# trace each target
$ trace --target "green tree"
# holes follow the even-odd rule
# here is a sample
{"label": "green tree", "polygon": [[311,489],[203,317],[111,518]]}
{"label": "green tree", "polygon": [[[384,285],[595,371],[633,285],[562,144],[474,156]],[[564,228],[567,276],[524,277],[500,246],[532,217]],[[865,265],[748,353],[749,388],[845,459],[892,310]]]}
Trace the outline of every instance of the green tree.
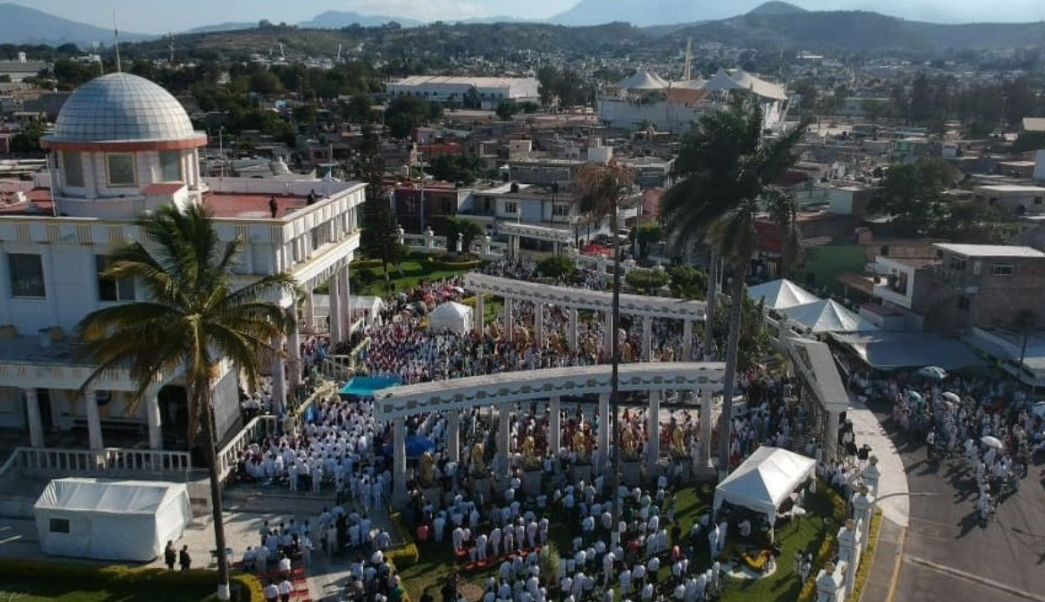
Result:
{"label": "green tree", "polygon": [[696,300],[705,298],[708,278],[706,272],[691,266],[680,265],[671,267],[667,271],[670,280],[669,284],[673,297]]}
{"label": "green tree", "polygon": [[463,98],[463,107],[466,109],[480,109],[482,105],[481,98],[477,89],[473,86],[468,89]]}
{"label": "green tree", "polygon": [[499,118],[504,121],[510,121],[520,110],[519,105],[512,101],[503,101],[496,107],[496,113]]}
{"label": "green tree", "polygon": [[641,225],[636,229],[635,236],[640,252],[640,257],[646,257],[649,252],[649,247],[662,241],[663,239],[663,229],[658,223],[647,223]]}
{"label": "green tree", "polygon": [[450,182],[461,182],[466,185],[474,182],[481,174],[483,170],[482,160],[474,155],[437,155],[428,161],[424,170],[438,180]]}
{"label": "green tree", "polygon": [[404,255],[403,246],[399,241],[399,227],[392,212],[389,198],[383,193],[384,161],[380,153],[380,139],[374,130],[368,126],[364,129],[359,151],[357,170],[359,174],[367,184],[363,215],[363,227],[361,235],[361,247],[367,256],[381,261],[386,281],[390,280],[389,265],[399,264]]}
{"label": "green tree", "polygon": [[880,188],[876,190],[869,204],[869,210],[896,216],[895,225],[904,236],[915,236],[926,233],[932,224],[939,219],[939,213],[943,208],[942,192],[957,181],[957,171],[942,159],[934,158],[921,160],[916,165],[895,165],[889,168]]}
{"label": "green tree", "polygon": [[647,295],[651,295],[660,289],[669,284],[670,280],[669,276],[664,270],[633,270],[628,273],[625,278],[626,283],[631,287]]}
{"label": "green tree", "polygon": [[[631,192],[635,178],[634,171],[614,160],[607,164],[588,164],[580,169],[575,177],[574,192],[580,211],[598,223],[608,217],[611,233],[619,232],[619,207],[623,198]],[[619,441],[619,373],[620,353],[619,346],[621,270],[622,259],[620,237],[613,235],[613,266],[611,316],[611,387],[610,398],[613,441]],[[612,524],[618,524],[620,517],[620,454],[614,452],[611,489],[614,494]]]}
{"label": "green tree", "polygon": [[669,238],[689,242],[698,241],[710,232],[712,246],[731,265],[729,331],[727,343],[723,409],[719,432],[719,470],[728,471],[733,394],[735,389],[745,292],[745,285],[757,236],[755,225],[765,208],[783,233],[785,261],[791,260],[798,252],[798,237],[794,219],[797,208],[796,201],[776,184],[797,159],[792,152],[808,124],[805,120],[787,135],[762,142],[762,112],[757,105],[736,102],[731,107],[704,115],[698,122],[694,132],[684,140],[675,168],[685,178],[667,191],[662,199],[661,216]]}
{"label": "green tree", "polygon": [[273,72],[262,70],[251,75],[249,82],[249,90],[257,94],[268,95],[276,94],[282,91],[283,86],[279,78]]}
{"label": "green tree", "polygon": [[561,255],[557,255],[544,258],[537,265],[537,269],[540,274],[547,278],[557,279],[570,278],[576,273],[577,269],[575,262],[568,257]]}
{"label": "green tree", "polygon": [[432,106],[427,102],[415,96],[405,95],[397,97],[390,102],[385,112],[385,122],[394,138],[401,139],[407,138],[412,130],[423,125],[433,118]]}
{"label": "green tree", "polygon": [[34,120],[26,124],[22,130],[11,139],[11,153],[18,155],[40,155],[43,151],[40,145],[40,138],[46,133],[46,126],[43,122]]}
{"label": "green tree", "polygon": [[291,313],[265,298],[293,291],[293,278],[284,273],[267,276],[235,291],[232,281],[233,263],[244,242],[239,239],[222,245],[207,210],[194,204],[183,213],[173,206],[165,206],[137,222],[149,244],[137,242],[118,249],[103,277],[117,279],[133,278],[145,286],[150,301],[134,302],[97,310],[82,320],[83,355],[95,368],[83,385],[82,390],[107,371],[127,365],[138,386],[135,404],[157,377],[183,370],[189,404],[189,440],[198,442],[207,455],[219,580],[219,599],[228,599],[229,578],[223,522],[220,474],[217,460],[212,385],[223,361],[229,360],[253,387],[260,379],[263,349],[275,350],[272,344],[292,328]]}
{"label": "green tree", "polygon": [[451,218],[446,220],[444,234],[447,238],[447,252],[456,253],[456,246],[459,235],[462,240],[462,254],[468,254],[475,239],[485,234],[484,229],[473,221],[460,218]]}
{"label": "green tree", "polygon": [[373,114],[372,105],[369,97],[365,94],[355,94],[344,107],[342,111],[342,116],[351,123],[362,124],[369,124],[373,122]]}

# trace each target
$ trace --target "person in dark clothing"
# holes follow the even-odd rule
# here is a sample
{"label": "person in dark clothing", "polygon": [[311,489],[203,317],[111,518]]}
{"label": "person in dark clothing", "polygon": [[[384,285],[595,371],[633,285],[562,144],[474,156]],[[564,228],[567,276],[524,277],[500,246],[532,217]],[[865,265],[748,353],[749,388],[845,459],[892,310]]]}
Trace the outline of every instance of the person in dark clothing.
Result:
{"label": "person in dark clothing", "polygon": [[278,210],[278,202],[275,195],[271,195],[269,202],[269,208],[271,213],[271,217],[274,218],[277,216]]}
{"label": "person in dark clothing", "polygon": [[190,570],[191,566],[191,558],[188,551],[187,545],[184,545],[179,554],[179,561],[180,567],[182,571],[186,571]]}
{"label": "person in dark clothing", "polygon": [[314,190],[310,190],[310,191],[307,197],[307,201],[306,204],[310,206],[314,204],[317,200],[317,196]]}
{"label": "person in dark clothing", "polygon": [[173,570],[178,557],[177,552],[173,546],[173,542],[169,540],[166,545],[164,552],[164,560],[168,570]]}

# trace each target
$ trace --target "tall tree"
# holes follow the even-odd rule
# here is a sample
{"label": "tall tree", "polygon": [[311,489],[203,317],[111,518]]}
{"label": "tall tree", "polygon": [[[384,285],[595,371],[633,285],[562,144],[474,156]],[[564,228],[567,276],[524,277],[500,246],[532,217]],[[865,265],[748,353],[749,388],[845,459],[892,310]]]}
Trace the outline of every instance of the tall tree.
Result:
{"label": "tall tree", "polygon": [[229,578],[223,522],[220,475],[218,469],[212,387],[221,361],[229,359],[252,386],[260,380],[263,348],[282,354],[272,344],[291,329],[291,313],[266,300],[271,294],[292,291],[294,279],[283,273],[265,277],[237,291],[232,288],[232,266],[244,241],[221,244],[207,210],[195,205],[182,212],[171,205],[137,221],[146,242],[137,242],[116,250],[110,267],[102,274],[105,279],[133,279],[144,284],[150,300],[119,305],[90,313],[81,323],[84,357],[96,367],[83,386],[82,390],[107,370],[128,365],[138,387],[135,404],[157,377],[183,369],[189,405],[188,440],[197,442],[207,455],[219,580],[218,599],[229,600]]}
{"label": "tall tree", "polygon": [[[579,170],[574,186],[574,193],[581,211],[600,223],[608,216],[613,246],[613,265],[611,319],[611,390],[610,397],[612,428],[614,445],[619,444],[619,400],[618,396],[620,355],[619,348],[619,317],[622,259],[619,232],[619,209],[622,199],[631,192],[635,178],[634,171],[612,160],[609,164],[589,164]],[[613,474],[611,485],[614,497],[612,525],[619,525],[620,509],[619,489],[620,485],[620,455],[619,450],[613,454]],[[614,528],[613,544],[617,542],[619,534]],[[609,450],[600,450],[600,453],[609,453]]]}
{"label": "tall tree", "polygon": [[749,271],[756,240],[755,224],[765,208],[782,231],[785,244],[785,262],[797,254],[796,202],[776,184],[797,158],[791,153],[809,123],[805,121],[785,136],[767,141],[762,140],[762,112],[756,103],[738,102],[725,109],[707,114],[699,120],[695,129],[684,141],[676,167],[683,179],[664,194],[660,214],[670,239],[688,243],[702,240],[709,235],[712,245],[731,267],[729,333],[727,341],[723,407],[719,431],[719,471],[729,471],[730,433],[746,277]]}
{"label": "tall tree", "polygon": [[399,227],[392,212],[389,198],[384,194],[384,161],[380,153],[380,141],[376,133],[370,126],[363,129],[362,141],[358,150],[357,173],[367,183],[366,196],[363,209],[363,227],[361,235],[361,246],[367,257],[381,260],[386,280],[389,280],[389,265],[398,263],[403,257],[402,245],[399,241]]}

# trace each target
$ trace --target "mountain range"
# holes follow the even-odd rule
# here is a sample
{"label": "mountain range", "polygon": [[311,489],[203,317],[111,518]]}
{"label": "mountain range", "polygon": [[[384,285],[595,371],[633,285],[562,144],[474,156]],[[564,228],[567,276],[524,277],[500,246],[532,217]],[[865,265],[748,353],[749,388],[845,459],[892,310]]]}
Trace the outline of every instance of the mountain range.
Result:
{"label": "mountain range", "polygon": [[[645,0],[582,0],[573,8],[551,19],[556,24],[489,18],[455,21],[475,40],[488,38],[475,28],[494,28],[489,38],[508,33],[507,26],[515,29],[524,48],[531,29],[533,41],[567,39],[572,35],[582,36],[580,29],[557,31],[556,25],[582,26],[586,23],[613,23],[624,28],[590,28],[582,34],[590,37],[606,30],[624,36],[605,40],[605,44],[630,43],[640,46],[659,45],[676,47],[688,38],[743,47],[779,49],[786,48],[820,51],[863,51],[1009,48],[1045,45],[1045,23],[943,24],[909,21],[868,11],[809,11],[782,1],[769,1],[735,17],[738,6],[752,6],[751,0],[660,0],[654,4]],[[358,43],[361,32],[354,34],[337,31],[355,24],[368,28],[395,21],[405,29],[419,28],[417,36],[446,34],[432,31],[418,20],[341,11],[327,11],[298,25],[299,31],[278,26],[270,31],[258,28],[258,22],[229,22],[195,28],[185,33],[195,37],[187,44],[205,43],[210,48],[276,45],[275,36],[304,41],[299,46],[309,50],[308,30],[327,30],[322,40],[334,47],[342,41]],[[94,43],[110,44],[113,38],[112,30],[67,20],[18,4],[0,2],[0,43],[58,45],[71,42],[84,47]],[[120,32],[120,40],[129,42],[156,39],[162,36]],[[670,25],[635,27],[636,23],[662,22],[671,14]],[[562,44],[549,42],[550,48],[528,48],[537,51],[556,51]],[[429,44],[404,33],[403,42]],[[237,36],[249,36],[249,40],[239,40]]]}

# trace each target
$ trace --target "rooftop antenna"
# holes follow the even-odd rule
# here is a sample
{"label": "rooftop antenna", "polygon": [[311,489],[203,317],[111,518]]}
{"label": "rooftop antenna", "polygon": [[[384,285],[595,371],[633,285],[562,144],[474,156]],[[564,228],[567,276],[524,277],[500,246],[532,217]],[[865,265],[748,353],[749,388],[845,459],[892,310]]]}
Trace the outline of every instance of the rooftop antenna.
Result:
{"label": "rooftop antenna", "polygon": [[336,60],[336,64],[340,64],[342,59],[342,44],[339,43],[337,55]]}
{"label": "rooftop antenna", "polygon": [[173,67],[174,63],[175,53],[175,48],[174,41],[173,32],[169,32],[169,47],[168,45],[169,52],[169,66]]}
{"label": "rooftop antenna", "polygon": [[116,69],[118,73],[122,73],[122,67],[119,47],[118,32],[116,21],[116,12],[114,8],[113,13],[114,39],[115,51]]}
{"label": "rooftop antenna", "polygon": [[692,51],[692,37],[688,37],[685,64],[683,78],[686,82],[692,79],[693,54]]}

